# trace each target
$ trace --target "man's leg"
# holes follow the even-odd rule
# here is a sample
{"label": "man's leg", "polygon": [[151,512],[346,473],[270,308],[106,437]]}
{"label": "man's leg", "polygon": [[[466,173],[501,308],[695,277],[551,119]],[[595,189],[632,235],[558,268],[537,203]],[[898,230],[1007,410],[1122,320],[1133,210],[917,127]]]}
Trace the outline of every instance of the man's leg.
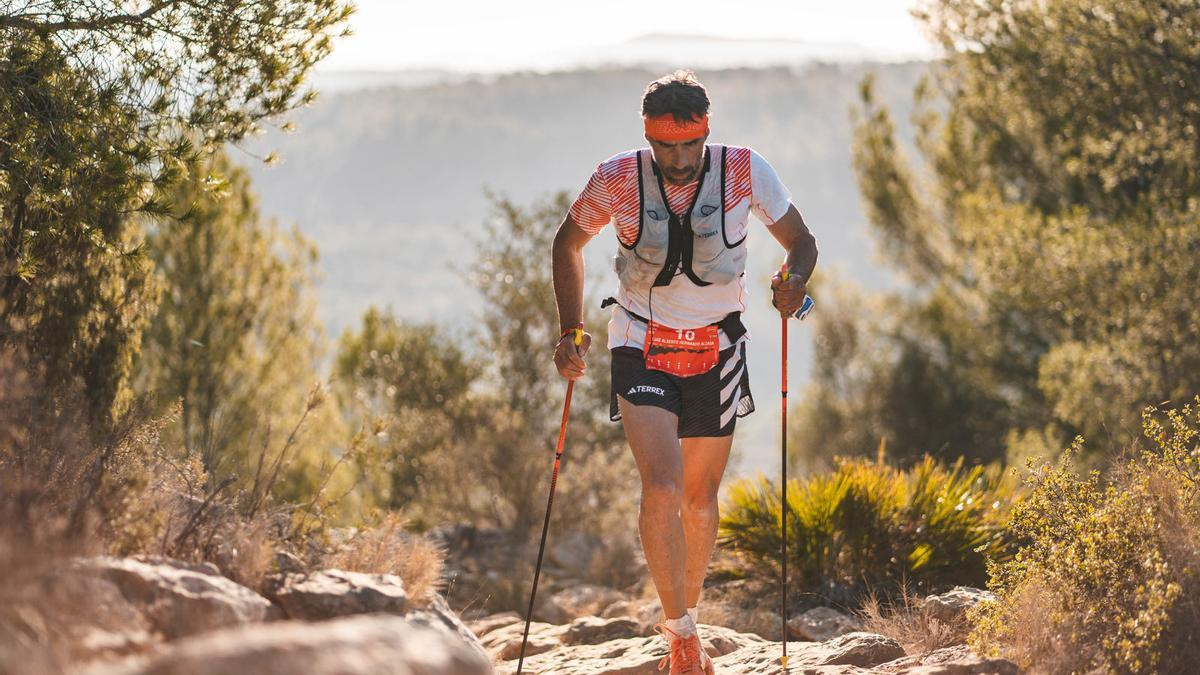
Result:
{"label": "man's leg", "polygon": [[635,406],[619,396],[618,403],[625,432],[641,477],[641,500],[639,514],[639,529],[644,555],[667,618],[678,618],[686,613],[685,590],[685,572],[687,557],[687,546],[680,516],[680,509],[683,492],[683,465],[678,435],[678,418],[674,413],[655,406]]}
{"label": "man's leg", "polygon": [[717,532],[719,517],[717,498],[721,479],[724,473],[730,452],[733,435],[719,437],[698,437],[682,439],[683,470],[683,501],[681,511],[681,518],[687,544],[687,558],[685,576],[685,596],[688,608],[697,606]]}

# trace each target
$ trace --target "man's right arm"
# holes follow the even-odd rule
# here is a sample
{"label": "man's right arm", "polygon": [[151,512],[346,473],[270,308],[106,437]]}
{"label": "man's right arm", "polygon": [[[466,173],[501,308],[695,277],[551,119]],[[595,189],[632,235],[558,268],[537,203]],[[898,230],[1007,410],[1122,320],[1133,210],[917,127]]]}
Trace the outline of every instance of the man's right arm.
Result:
{"label": "man's right arm", "polygon": [[[560,333],[573,329],[582,322],[583,314],[584,267],[583,248],[592,236],[579,227],[569,213],[561,224],[554,239],[552,251],[553,281],[559,317]],[[590,347],[591,337],[585,333],[583,343],[577,347],[569,338],[560,339],[555,348],[554,361],[561,375],[569,379],[576,379],[584,374],[586,367],[584,356]]]}

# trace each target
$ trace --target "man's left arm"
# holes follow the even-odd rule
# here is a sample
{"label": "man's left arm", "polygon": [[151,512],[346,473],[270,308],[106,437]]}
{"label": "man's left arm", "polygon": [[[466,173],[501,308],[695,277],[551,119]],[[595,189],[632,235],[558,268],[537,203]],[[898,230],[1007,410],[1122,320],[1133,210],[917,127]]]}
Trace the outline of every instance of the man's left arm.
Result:
{"label": "man's left arm", "polygon": [[794,205],[789,204],[787,212],[767,228],[787,252],[784,268],[789,272],[786,282],[782,277],[782,270],[772,277],[773,303],[783,316],[790,316],[800,308],[807,293],[807,283],[811,276],[815,267],[818,251],[816,240]]}

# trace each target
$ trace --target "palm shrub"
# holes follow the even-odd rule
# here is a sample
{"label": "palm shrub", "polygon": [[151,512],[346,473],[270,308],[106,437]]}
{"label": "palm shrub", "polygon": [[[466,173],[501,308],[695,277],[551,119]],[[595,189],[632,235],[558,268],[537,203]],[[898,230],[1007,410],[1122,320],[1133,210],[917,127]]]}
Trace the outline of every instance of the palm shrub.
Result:
{"label": "palm shrub", "polygon": [[1013,509],[1007,535],[1019,547],[1012,558],[991,564],[989,585],[998,598],[980,607],[971,641],[979,652],[999,653],[1036,672],[1192,673],[1200,658],[1200,503],[1200,396],[1194,404],[1163,412],[1147,410],[1143,415],[1144,442],[1106,477],[1095,471],[1081,477],[1073,470],[1072,461],[1082,450],[1082,439],[1077,439],[1056,466],[1032,467],[1029,497]]}
{"label": "palm shrub", "polygon": [[[889,597],[904,587],[921,591],[955,584],[982,584],[986,577],[985,559],[1003,554],[1002,523],[1015,494],[1015,485],[997,465],[965,467],[961,458],[949,467],[927,456],[907,471],[862,459],[840,459],[833,471],[788,482],[788,577],[799,593],[835,594],[839,598],[861,596],[868,591]],[[778,574],[781,550],[781,505],[778,485],[761,476],[734,482],[727,491],[719,527],[718,545],[741,554],[754,568],[768,575]]]}

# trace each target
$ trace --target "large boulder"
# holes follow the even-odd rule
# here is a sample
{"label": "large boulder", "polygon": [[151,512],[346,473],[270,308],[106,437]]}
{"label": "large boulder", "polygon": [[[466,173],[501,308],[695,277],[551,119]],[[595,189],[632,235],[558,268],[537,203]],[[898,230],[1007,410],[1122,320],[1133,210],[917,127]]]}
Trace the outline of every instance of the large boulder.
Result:
{"label": "large boulder", "polygon": [[308,675],[486,675],[492,672],[487,659],[469,645],[443,631],[411,623],[403,616],[369,615],[312,623],[285,621],[237,629],[227,629],[178,641],[155,657],[138,664],[92,668],[83,675],[226,675],[234,673],[253,673],[257,675],[292,675],[299,672]]}
{"label": "large boulder", "polygon": [[[164,558],[132,558],[96,557],[76,561],[65,570],[60,578],[65,584],[94,589],[112,608],[128,618],[134,626],[146,625],[170,640],[226,627],[258,622],[277,617],[269,600],[225,577],[211,564],[191,564]],[[88,579],[110,583],[123,602],[116,602],[117,598],[105,584],[98,584]],[[130,610],[145,618],[145,625],[135,619]]]}
{"label": "large boulder", "polygon": [[788,620],[789,637],[809,641],[822,642],[852,632],[861,630],[861,625],[857,620],[835,609],[827,607],[818,607],[806,611]]}
{"label": "large boulder", "polygon": [[269,594],[289,618],[314,621],[358,614],[381,613],[403,614],[408,606],[408,596],[399,577],[386,574],[370,574],[329,569],[307,574],[289,574],[280,579]]}
{"label": "large boulder", "polygon": [[411,625],[428,628],[440,632],[448,638],[457,640],[467,645],[481,657],[486,659],[487,655],[485,650],[479,639],[454,611],[449,606],[444,597],[439,593],[430,591],[425,607],[411,609],[405,613],[404,618]]}
{"label": "large boulder", "polygon": [[[525,671],[547,675],[661,675],[656,666],[667,652],[667,643],[661,636],[656,636],[623,637],[593,644],[566,645],[561,643],[554,648],[533,654],[526,648]],[[745,648],[767,643],[757,636],[740,634],[727,628],[701,625],[700,629],[701,641],[706,652],[714,658]],[[515,673],[517,664],[514,659],[497,662],[497,673]],[[520,634],[516,637],[519,649]],[[723,672],[741,672],[734,669]],[[564,632],[558,639],[563,640]]]}
{"label": "large boulder", "polygon": [[[802,672],[823,673],[827,674],[869,672],[860,669],[871,669],[904,656],[904,651],[896,641],[885,636],[857,631],[823,643],[805,642],[788,642],[789,670],[792,666],[805,668]],[[747,647],[715,659],[714,664],[718,672],[725,672],[750,674],[779,672],[783,645],[777,642],[766,642]]]}
{"label": "large boulder", "polygon": [[988,591],[972,587],[958,586],[945,593],[927,596],[923,602],[922,607],[926,615],[948,625],[960,624],[965,621],[965,617],[968,610],[983,602],[994,600],[996,595]]}

